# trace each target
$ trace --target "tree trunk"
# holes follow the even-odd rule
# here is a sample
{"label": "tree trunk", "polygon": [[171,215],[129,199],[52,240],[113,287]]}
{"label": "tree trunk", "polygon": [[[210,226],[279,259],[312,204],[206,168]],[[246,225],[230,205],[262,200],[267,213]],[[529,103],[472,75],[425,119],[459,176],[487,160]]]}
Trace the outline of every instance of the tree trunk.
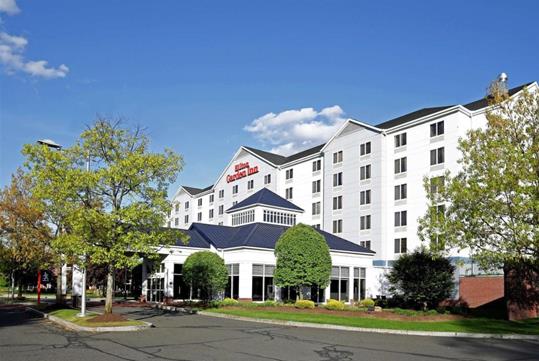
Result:
{"label": "tree trunk", "polygon": [[108,267],[107,278],[107,283],[106,298],[105,309],[104,314],[108,314],[112,313],[113,289],[114,275],[114,268],[112,264],[111,263]]}
{"label": "tree trunk", "polygon": [[62,265],[60,264],[57,269],[56,289],[56,304],[61,305],[59,304],[63,304],[63,299],[62,280]]}
{"label": "tree trunk", "polygon": [[11,273],[11,297],[13,301],[15,297],[15,275],[13,271]]}
{"label": "tree trunk", "polygon": [[22,290],[23,286],[23,282],[22,273],[18,281],[18,296],[16,296],[20,299],[22,299],[23,295],[23,291]]}

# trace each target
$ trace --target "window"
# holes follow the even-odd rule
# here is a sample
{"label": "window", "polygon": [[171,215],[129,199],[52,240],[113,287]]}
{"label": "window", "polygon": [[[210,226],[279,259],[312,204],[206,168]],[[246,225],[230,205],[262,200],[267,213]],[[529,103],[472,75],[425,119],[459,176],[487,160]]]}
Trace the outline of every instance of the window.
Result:
{"label": "window", "polygon": [[397,148],[403,146],[407,144],[407,138],[406,133],[403,133],[399,134],[394,137],[395,141],[395,148]]}
{"label": "window", "polygon": [[338,220],[334,220],[333,223],[333,234],[342,233],[342,220],[340,219]]}
{"label": "window", "polygon": [[321,225],[319,224],[315,224],[314,223],[313,228],[318,229],[320,229]]}
{"label": "window", "polygon": [[321,209],[321,202],[316,202],[312,203],[312,215],[320,215]]}
{"label": "window", "polygon": [[334,187],[338,186],[342,186],[342,172],[334,174],[333,175],[333,185]]}
{"label": "window", "polygon": [[271,183],[271,174],[268,174],[264,176],[264,184],[266,185]]}
{"label": "window", "polygon": [[[354,267],[353,296],[354,301],[365,299],[366,295],[366,268],[362,268]],[[369,242],[370,245],[370,241],[365,241]]]}
{"label": "window", "polygon": [[444,176],[440,176],[438,177],[434,177],[430,179],[430,189],[431,193],[436,194],[440,192],[444,186],[445,180]]}
{"label": "window", "polygon": [[395,200],[399,200],[406,199],[407,197],[407,184],[402,184],[400,185],[396,185],[394,188],[394,198]]}
{"label": "window", "polygon": [[241,212],[232,214],[232,226],[235,226],[254,222],[255,217],[255,213],[254,209],[253,209]]}
{"label": "window", "polygon": [[321,180],[317,180],[312,182],[312,193],[315,194],[320,192],[321,190]]}
{"label": "window", "polygon": [[214,217],[214,209],[210,209],[209,212],[209,219],[213,219]]}
{"label": "window", "polygon": [[223,205],[219,205],[218,212],[219,215],[223,215],[224,211],[224,207]]}
{"label": "window", "polygon": [[444,121],[441,121],[436,123],[430,124],[430,137],[433,137],[438,136],[444,134]]}
{"label": "window", "polygon": [[293,168],[286,170],[285,174],[286,180],[292,179],[293,177]]}
{"label": "window", "polygon": [[360,205],[372,204],[371,203],[371,190],[360,191]]}
{"label": "window", "polygon": [[175,226],[179,226],[179,218],[175,218],[174,222]]}
{"label": "window", "polygon": [[223,190],[219,190],[219,198],[222,199],[224,198],[224,188]]}
{"label": "window", "polygon": [[203,200],[204,199],[200,198],[198,200],[198,207],[201,207],[202,205]]}
{"label": "window", "polygon": [[338,210],[342,209],[342,196],[336,196],[338,197],[333,197],[333,210]]}
{"label": "window", "polygon": [[407,211],[399,211],[394,213],[395,217],[394,222],[395,227],[407,226]]}
{"label": "window", "polygon": [[197,217],[197,221],[200,222],[202,221],[202,212],[198,212]]}
{"label": "window", "polygon": [[360,167],[360,180],[364,180],[372,178],[371,177],[371,165],[368,165]]}
{"label": "window", "polygon": [[179,211],[180,205],[181,204],[177,203],[175,205],[175,212],[178,213]]}
{"label": "window", "polygon": [[405,157],[401,157],[403,158],[397,159],[394,162],[394,168],[395,174],[403,173],[407,171],[407,158]]}
{"label": "window", "polygon": [[239,264],[227,264],[226,266],[228,270],[228,283],[225,289],[225,297],[237,299],[239,298]]}
{"label": "window", "polygon": [[320,171],[321,169],[321,160],[316,160],[312,162],[312,171],[315,172]]}
{"label": "window", "polygon": [[252,190],[254,187],[254,180],[249,180],[247,183],[247,188],[248,190]]}
{"label": "window", "polygon": [[445,160],[444,147],[439,147],[441,148],[434,149],[430,151],[430,165],[442,164]]}
{"label": "window", "polygon": [[238,202],[239,201],[233,201],[232,205],[235,206]]}
{"label": "window", "polygon": [[371,240],[367,240],[365,241],[360,241],[360,246],[364,247],[370,250],[371,248]]}
{"label": "window", "polygon": [[214,203],[214,194],[211,194],[209,198],[209,202],[210,204]]}
{"label": "window", "polygon": [[252,264],[252,301],[264,301],[276,298],[275,297],[274,287],[273,280],[273,276],[275,268],[274,265]]}
{"label": "window", "polygon": [[173,269],[173,299],[189,299],[191,292],[190,288],[184,280],[183,277],[183,264],[174,264]]}
{"label": "window", "polygon": [[263,222],[278,224],[288,225],[292,226],[296,224],[296,215],[291,213],[280,212],[278,211],[264,210],[263,213]]}
{"label": "window", "polygon": [[407,238],[398,238],[394,239],[394,252],[398,254],[401,253],[406,253],[407,251]]}
{"label": "window", "polygon": [[371,215],[360,216],[360,230],[366,230],[371,229]]}
{"label": "window", "polygon": [[184,218],[184,223],[187,223],[185,224],[189,223],[189,215],[185,215]]}
{"label": "window", "polygon": [[293,198],[293,187],[288,187],[290,188],[286,188],[285,193],[285,198],[288,199],[288,200]]}
{"label": "window", "polygon": [[333,153],[333,164],[341,163],[343,160],[343,151],[340,151]]}
{"label": "window", "polygon": [[238,185],[234,185],[232,189],[233,196],[234,195],[238,193]]}
{"label": "window", "polygon": [[367,142],[360,145],[360,156],[366,155],[371,153],[371,142]]}
{"label": "window", "polygon": [[350,271],[349,267],[333,266],[331,271],[330,290],[330,298],[345,302],[349,301],[348,297],[348,293],[349,275]]}
{"label": "window", "polygon": [[443,204],[439,204],[441,205],[432,206],[431,209],[434,213],[435,218],[439,221],[443,221],[443,220],[445,216],[445,205]]}
{"label": "window", "polygon": [[186,201],[185,203],[185,207],[184,207],[186,210],[189,209],[189,201]]}

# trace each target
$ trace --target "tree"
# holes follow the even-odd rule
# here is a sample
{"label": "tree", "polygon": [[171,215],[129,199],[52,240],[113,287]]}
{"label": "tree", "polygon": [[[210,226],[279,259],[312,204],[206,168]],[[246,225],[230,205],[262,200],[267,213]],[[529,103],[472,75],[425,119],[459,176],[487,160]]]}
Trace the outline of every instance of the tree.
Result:
{"label": "tree", "polygon": [[282,287],[292,287],[296,288],[300,299],[303,299],[303,288],[306,286],[317,286],[322,289],[329,285],[332,264],[328,246],[323,236],[309,225],[299,224],[286,230],[276,242],[275,253],[277,260],[274,277],[276,285]]}
{"label": "tree", "polygon": [[[167,188],[175,179],[182,166],[182,157],[168,148],[162,153],[154,153],[149,151],[149,139],[141,128],[132,130],[123,128],[121,122],[100,118],[93,125],[84,131],[75,145],[54,154],[37,146],[26,146],[25,151],[28,156],[30,165],[35,171],[42,188],[49,184],[53,185],[64,201],[60,201],[58,196],[43,189],[44,198],[59,209],[65,223],[59,228],[63,231],[54,241],[55,247],[63,254],[70,255],[73,261],[84,265],[83,259],[94,264],[107,266],[107,284],[105,313],[112,313],[113,285],[115,269],[126,267],[130,268],[139,263],[142,257],[154,258],[159,248],[174,241],[178,233],[163,230],[162,226],[171,208],[167,198]],[[91,169],[84,169],[87,158],[91,165]]]}
{"label": "tree", "polygon": [[[471,255],[484,269],[503,268],[517,272],[526,280],[522,283],[525,289],[516,300],[522,307],[535,308],[539,297],[538,288],[525,285],[538,285],[539,263],[539,91],[529,92],[525,89],[517,98],[509,98],[505,89],[493,82],[488,97],[492,107],[486,112],[487,128],[470,130],[465,138],[460,140],[458,147],[462,155],[460,162],[462,170],[454,175],[446,174],[444,182],[431,188],[426,180],[425,185],[429,199],[429,211],[420,221],[419,235],[435,250],[445,252],[452,248],[469,250]],[[440,204],[446,205],[443,215],[433,209]]]}
{"label": "tree", "polygon": [[50,261],[50,249],[49,244],[51,237],[51,231],[45,221],[42,205],[33,193],[33,185],[30,177],[20,169],[12,176],[11,183],[0,191],[0,272],[11,277],[12,283],[12,293],[14,288],[16,277],[19,284],[19,296],[22,296],[21,279],[25,274],[32,273],[46,266]]}
{"label": "tree", "polygon": [[389,291],[395,296],[403,300],[405,305],[424,309],[437,307],[440,302],[446,299],[450,296],[454,286],[453,281],[453,277],[454,267],[448,259],[429,252],[424,247],[409,254],[402,254],[395,262],[390,272],[387,277],[390,284]]}
{"label": "tree", "polygon": [[191,254],[186,260],[183,266],[182,272],[186,283],[190,284],[193,290],[200,289],[202,299],[207,300],[212,299],[217,294],[221,293],[225,288],[228,282],[228,271],[224,263],[223,259],[216,254],[210,251],[202,251]]}

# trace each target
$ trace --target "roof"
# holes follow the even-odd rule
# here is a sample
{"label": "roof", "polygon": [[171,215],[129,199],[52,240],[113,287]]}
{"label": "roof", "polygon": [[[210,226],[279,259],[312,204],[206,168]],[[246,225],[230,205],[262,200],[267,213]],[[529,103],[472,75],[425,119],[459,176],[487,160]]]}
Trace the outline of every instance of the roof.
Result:
{"label": "roof", "polygon": [[297,211],[303,212],[304,210],[291,202],[283,198],[277,194],[273,192],[267,188],[262,188],[262,189],[241,201],[227,210],[227,213],[255,205],[264,205],[272,207],[282,208]]}
{"label": "roof", "polygon": [[[485,97],[483,98],[464,105],[464,107],[470,110],[475,111],[484,108],[486,108],[489,104],[490,97]],[[508,90],[508,95],[511,96],[517,93],[526,87],[532,84],[532,82],[530,82]]]}
{"label": "roof", "polygon": [[214,186],[212,185],[209,186],[205,188],[199,188],[187,186],[182,186],[188,193],[194,196],[195,195],[205,192],[209,190]]}
{"label": "roof", "polygon": [[314,154],[319,153],[325,144],[324,143],[302,151],[288,156],[284,156],[273,153],[250,147],[244,145],[244,148],[252,152],[273,164],[278,165],[283,165],[291,162],[308,156]]}
{"label": "roof", "polygon": [[[384,122],[375,126],[379,128],[386,129],[395,127],[412,121],[420,118],[426,116],[436,113],[449,108],[453,107],[455,105],[446,105],[448,106],[443,106],[424,108],[415,111]],[[489,100],[487,96],[483,98],[464,105],[468,110],[475,111],[480,109],[485,108],[489,105]],[[509,97],[515,94],[524,88],[532,84],[531,82],[530,82],[508,90]]]}
{"label": "roof", "polygon": [[[185,232],[191,237],[188,247],[192,242],[202,248],[209,248],[210,244],[219,249],[246,247],[264,248],[273,250],[277,241],[280,237],[289,227],[285,226],[263,223],[253,223],[235,227],[198,223],[193,223],[189,229]],[[375,252],[344,239],[318,229],[314,229],[324,237],[331,251],[335,251],[374,254]]]}

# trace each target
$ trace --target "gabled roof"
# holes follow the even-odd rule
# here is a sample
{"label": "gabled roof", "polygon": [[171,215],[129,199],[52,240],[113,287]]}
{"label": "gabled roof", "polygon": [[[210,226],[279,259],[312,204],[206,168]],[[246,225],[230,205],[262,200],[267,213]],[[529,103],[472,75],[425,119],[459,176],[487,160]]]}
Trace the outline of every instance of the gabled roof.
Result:
{"label": "gabled roof", "polygon": [[262,189],[253,194],[230,208],[226,211],[227,213],[248,207],[256,205],[260,205],[280,208],[303,212],[303,209],[299,207],[287,200],[278,195],[267,188],[262,188]]}
{"label": "gabled roof", "polygon": [[306,157],[310,155],[318,153],[322,149],[325,144],[324,143],[294,154],[288,156],[284,156],[269,152],[246,146],[242,147],[254,153],[264,159],[275,165],[283,165],[290,162]]}
{"label": "gabled roof", "polygon": [[415,111],[384,122],[375,126],[383,129],[388,129],[411,121],[420,118],[452,107],[452,105],[448,105],[450,106],[445,106],[425,108],[420,109]]}
{"label": "gabled roof", "polygon": [[[222,249],[244,247],[264,248],[273,250],[278,239],[289,227],[278,225],[262,223],[253,223],[241,226],[234,227],[197,223],[193,223],[187,232],[191,237],[197,239],[201,238],[206,242],[213,245],[215,248]],[[321,230],[314,229],[324,237],[331,251],[336,251],[371,254],[376,253],[366,248]]]}
{"label": "gabled roof", "polygon": [[205,188],[199,188],[186,186],[182,186],[188,193],[194,196],[201,193],[205,192],[209,190],[214,186],[212,185],[209,186]]}
{"label": "gabled roof", "polygon": [[[464,107],[470,110],[475,111],[489,106],[489,97],[485,97],[483,98],[464,105]],[[533,83],[534,82],[530,82],[508,90],[508,95],[511,96],[517,93]]]}

